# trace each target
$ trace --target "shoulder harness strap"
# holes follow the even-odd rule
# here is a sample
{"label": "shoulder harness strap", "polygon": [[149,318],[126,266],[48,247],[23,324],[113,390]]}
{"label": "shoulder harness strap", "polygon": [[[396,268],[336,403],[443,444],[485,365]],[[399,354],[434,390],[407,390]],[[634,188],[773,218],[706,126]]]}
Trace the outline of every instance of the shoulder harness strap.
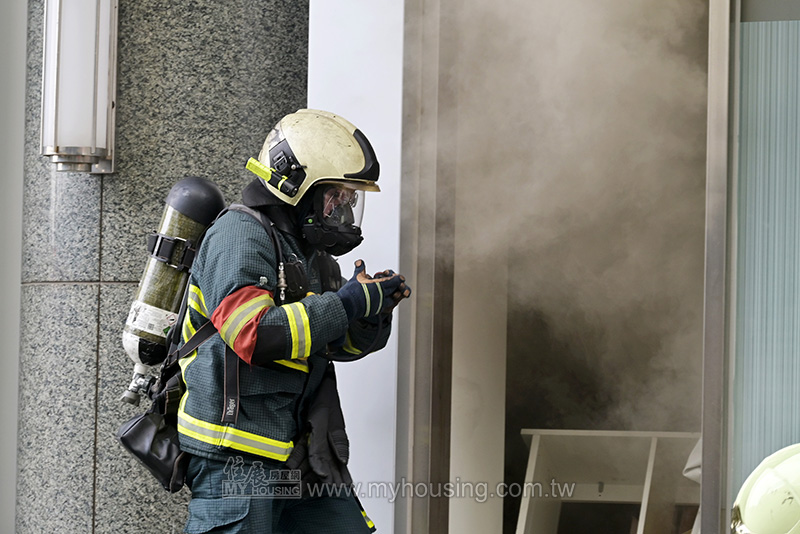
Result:
{"label": "shoulder harness strap", "polygon": [[[222,422],[234,424],[238,418],[239,404],[239,359],[233,349],[226,344],[224,372],[224,400]],[[178,371],[179,361],[192,353],[215,334],[218,330],[209,319],[182,347],[177,348],[179,341],[169,336],[170,353],[162,368],[162,377],[175,375]],[[248,214],[260,222],[270,237],[274,245],[278,262],[278,288],[285,292],[286,282],[283,273],[283,260],[281,247],[271,221],[262,213],[241,204],[233,204],[219,213],[206,231],[223,215],[229,211],[237,211]],[[185,318],[187,302],[185,288],[177,324],[181,324]],[[284,297],[279,297],[281,304]]]}

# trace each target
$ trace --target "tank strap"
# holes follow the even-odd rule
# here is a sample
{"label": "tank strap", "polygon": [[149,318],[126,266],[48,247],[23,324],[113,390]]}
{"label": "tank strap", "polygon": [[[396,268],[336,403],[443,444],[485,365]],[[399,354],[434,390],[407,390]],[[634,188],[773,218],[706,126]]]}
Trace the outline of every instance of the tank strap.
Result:
{"label": "tank strap", "polygon": [[160,233],[155,232],[148,235],[147,240],[147,249],[149,254],[158,261],[163,262],[172,267],[180,271],[189,271],[196,255],[196,247],[192,242],[178,237],[170,236]]}

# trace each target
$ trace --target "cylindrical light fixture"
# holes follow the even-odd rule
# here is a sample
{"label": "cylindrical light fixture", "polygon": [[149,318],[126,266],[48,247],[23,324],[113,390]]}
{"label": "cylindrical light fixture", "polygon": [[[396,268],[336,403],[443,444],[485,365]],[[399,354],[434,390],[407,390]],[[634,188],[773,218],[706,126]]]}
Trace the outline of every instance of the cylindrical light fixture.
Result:
{"label": "cylindrical light fixture", "polygon": [[45,8],[41,130],[41,154],[50,158],[58,171],[102,173],[113,172],[116,78],[117,0],[46,0]]}

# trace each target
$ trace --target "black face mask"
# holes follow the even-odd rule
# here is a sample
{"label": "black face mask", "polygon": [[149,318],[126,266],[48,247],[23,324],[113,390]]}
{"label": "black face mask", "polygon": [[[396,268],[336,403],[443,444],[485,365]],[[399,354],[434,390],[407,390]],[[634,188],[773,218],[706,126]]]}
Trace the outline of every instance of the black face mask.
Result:
{"label": "black face mask", "polygon": [[338,257],[351,251],[363,241],[360,228],[354,219],[353,208],[356,204],[357,197],[352,190],[329,184],[325,184],[315,187],[312,204],[302,223],[303,233],[306,241],[316,249]]}

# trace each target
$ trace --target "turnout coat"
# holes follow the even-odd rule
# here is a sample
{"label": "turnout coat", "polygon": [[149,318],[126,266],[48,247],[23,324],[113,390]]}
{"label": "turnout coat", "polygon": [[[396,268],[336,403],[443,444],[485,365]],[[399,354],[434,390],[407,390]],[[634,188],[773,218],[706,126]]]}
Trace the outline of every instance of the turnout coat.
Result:
{"label": "turnout coat", "polygon": [[[228,211],[212,226],[205,237],[193,265],[189,288],[188,309],[181,329],[184,343],[207,321],[212,321],[219,332],[180,363],[187,390],[181,400],[178,418],[178,427],[181,449],[197,456],[224,461],[233,454],[253,459],[266,458],[281,462],[287,459],[303,427],[307,409],[324,375],[330,353],[356,355],[370,348],[377,350],[384,347],[390,333],[390,321],[386,319],[383,327],[362,319],[349,324],[341,301],[334,291],[324,292],[320,272],[321,255],[287,232],[276,231],[285,261],[299,261],[307,276],[309,292],[299,300],[281,305],[276,304],[277,256],[272,240],[260,222],[247,213]],[[236,424],[222,422],[224,407],[224,364],[226,343],[238,356],[240,401]]]}

